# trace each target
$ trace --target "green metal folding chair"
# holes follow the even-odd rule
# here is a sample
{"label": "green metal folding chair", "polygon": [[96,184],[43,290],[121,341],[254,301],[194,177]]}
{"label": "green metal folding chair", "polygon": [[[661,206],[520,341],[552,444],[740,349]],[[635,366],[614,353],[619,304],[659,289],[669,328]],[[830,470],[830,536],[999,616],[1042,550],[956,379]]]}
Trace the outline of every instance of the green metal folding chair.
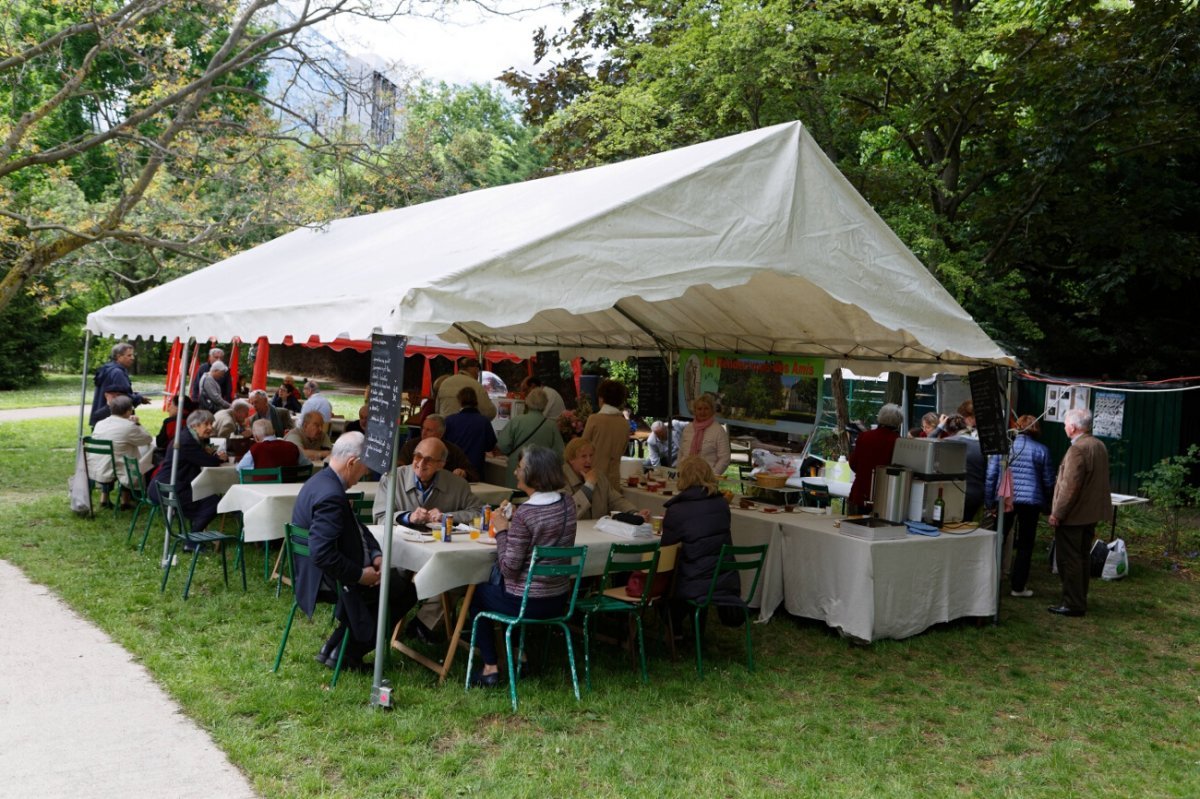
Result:
{"label": "green metal folding chair", "polygon": [[[285,538],[284,545],[288,554],[287,561],[294,565],[296,557],[311,557],[308,534],[306,529],[287,523],[285,527]],[[295,583],[293,579],[293,602],[289,612],[287,622],[277,653],[272,672],[278,672],[298,607]],[[348,626],[339,648],[338,657],[330,687],[336,687],[339,677],[350,632]],[[337,596],[341,595],[342,588],[340,583],[335,583]]]}
{"label": "green metal folding chair", "polygon": [[86,436],[82,440],[86,461],[86,455],[95,455],[107,457],[111,463],[114,477],[112,483],[102,483],[91,478],[89,473],[89,488],[101,487],[102,491],[106,488],[111,492],[115,484],[118,495],[118,501],[112,502],[114,517],[119,510],[119,482],[117,478],[117,463],[112,441]]}
{"label": "green metal folding chair", "polygon": [[[553,547],[539,546],[534,549],[518,615],[514,616],[492,611],[478,612],[473,622],[467,668],[466,687],[469,691],[479,618],[487,618],[506,626],[505,642],[511,702],[514,713],[518,708],[517,683],[517,662],[525,647],[525,633],[529,626],[557,626],[564,635],[575,698],[580,699],[573,645],[567,622],[574,614],[579,586],[583,573],[587,550],[587,546],[569,547]],[[570,580],[569,599],[561,615],[549,618],[530,618],[525,616],[530,589],[536,578],[565,577]],[[521,632],[517,659],[513,657],[512,636],[514,627],[520,627]]]}
{"label": "green metal folding chair", "polygon": [[[747,599],[753,599],[769,545],[743,546],[727,545],[722,546],[718,560],[718,566],[714,573],[705,599],[701,601],[687,600],[695,609],[693,616],[693,635],[695,642],[697,673],[703,678],[701,627],[700,620],[710,605],[716,604],[740,609],[744,616],[745,638],[748,670],[754,671],[750,615],[748,603],[739,596],[735,601],[722,599],[714,603],[714,595],[720,576],[728,572],[740,572],[753,570],[754,574]],[[744,560],[736,560],[739,556]]]}
{"label": "green metal folding chair", "polygon": [[[577,609],[582,615],[585,664],[585,685],[591,691],[590,668],[590,622],[593,614],[626,614],[629,619],[631,639],[636,624],[637,651],[640,659],[642,681],[649,683],[643,632],[642,616],[651,596],[651,590],[658,567],[660,550],[659,543],[655,542],[635,544],[614,544],[609,551],[603,575],[597,593],[577,600]],[[639,597],[629,597],[625,592],[624,586],[612,589],[612,576],[618,574],[632,574],[638,572],[645,573],[645,588]]]}
{"label": "green metal folding chair", "polygon": [[[282,467],[271,467],[273,468],[238,469],[239,484],[261,483],[276,484],[283,483]],[[270,560],[269,555],[270,541],[263,541],[264,553],[264,580],[270,581]],[[238,533],[242,546],[239,550],[239,557],[244,548],[244,522],[239,512],[238,517]]]}
{"label": "green metal folding chair", "polygon": [[137,520],[143,507],[149,509],[142,538],[138,551],[143,551],[154,518],[160,507],[150,499],[145,481],[140,469],[140,465],[137,459],[130,456],[123,456],[123,461],[129,480],[129,490],[135,502],[133,514],[127,536],[127,544],[131,543],[133,534]]}
{"label": "green metal folding chair", "polygon": [[358,497],[360,498],[350,500],[352,508],[358,520],[364,524],[369,525],[374,523],[373,511],[374,499],[372,498]]}
{"label": "green metal folding chair", "polygon": [[[228,586],[228,570],[224,544],[235,544],[238,550],[237,557],[241,558],[241,544],[239,536],[213,531],[192,531],[189,521],[183,513],[182,505],[173,486],[165,483],[159,483],[158,488],[166,530],[173,540],[164,567],[164,572],[160,592],[165,590],[177,548],[180,543],[194,546],[191,565],[183,593],[184,601],[188,598],[191,584],[201,548],[206,544],[220,545],[220,551],[225,585]],[[246,589],[245,563],[241,560],[241,573],[244,592]]]}
{"label": "green metal folding chair", "polygon": [[280,467],[282,474],[284,483],[297,483],[306,481],[313,474],[313,468],[312,464],[301,466],[288,466]]}

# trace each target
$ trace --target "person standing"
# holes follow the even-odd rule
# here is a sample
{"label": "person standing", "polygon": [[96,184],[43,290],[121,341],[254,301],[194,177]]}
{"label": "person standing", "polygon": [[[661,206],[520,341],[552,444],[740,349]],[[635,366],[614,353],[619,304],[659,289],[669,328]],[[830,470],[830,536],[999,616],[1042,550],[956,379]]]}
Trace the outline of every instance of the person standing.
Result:
{"label": "person standing", "polygon": [[508,456],[507,475],[507,487],[516,488],[515,470],[519,462],[522,449],[527,445],[534,445],[550,449],[562,456],[564,445],[555,421],[545,413],[549,398],[547,390],[541,387],[536,387],[528,391],[525,398],[526,409],[524,413],[513,418],[498,434],[496,446],[499,451]]}
{"label": "person standing", "polygon": [[201,409],[214,413],[231,407],[231,403],[225,399],[221,382],[228,374],[228,367],[221,361],[213,362],[208,371],[200,377],[198,402]]}
{"label": "person standing", "polygon": [[[204,376],[210,372],[212,365],[219,361],[224,362],[224,349],[213,347],[208,351],[207,360],[200,367],[192,381],[189,392],[189,397],[198,404],[200,400],[200,383]],[[231,402],[234,397],[231,376],[227,369],[217,380],[220,396],[227,402]]]}
{"label": "person standing", "polygon": [[445,442],[456,444],[467,456],[475,473],[479,475],[484,474],[487,454],[496,447],[497,437],[490,420],[481,413],[478,404],[478,397],[472,388],[466,387],[458,391],[457,400],[461,410],[445,418]]}
{"label": "person standing", "polygon": [[1064,430],[1072,442],[1058,470],[1049,522],[1054,531],[1055,551],[1063,592],[1061,605],[1048,607],[1049,612],[1066,616],[1082,616],[1086,613],[1089,578],[1089,555],[1097,523],[1110,519],[1112,513],[1108,454],[1105,445],[1091,434],[1093,414],[1085,409],[1071,409],[1064,416]]}
{"label": "person standing", "polygon": [[140,394],[133,391],[128,371],[135,359],[135,350],[133,345],[126,342],[121,342],[113,346],[111,353],[111,360],[100,367],[94,378],[95,391],[88,424],[94,428],[98,422],[109,415],[109,402],[116,396],[129,396],[133,408],[150,402]]}
{"label": "person standing", "polygon": [[461,391],[465,388],[470,388],[475,394],[477,401],[476,406],[479,412],[489,420],[495,419],[497,412],[494,404],[480,381],[480,362],[474,358],[466,358],[459,360],[459,372],[451,376],[446,376],[439,386],[435,384],[436,404],[432,410],[445,418],[459,411],[462,406],[458,398]]}
{"label": "person standing", "polygon": [[589,416],[581,437],[594,445],[594,462],[596,471],[605,474],[611,486],[618,487],[621,483],[621,459],[628,446],[630,435],[628,423],[621,411],[627,396],[626,388],[622,382],[606,378],[599,385],[597,395],[601,404],[599,411]]}
{"label": "person standing", "polygon": [[866,513],[873,502],[873,480],[876,467],[891,464],[895,443],[899,439],[904,420],[902,410],[897,404],[889,403],[881,407],[877,417],[877,426],[860,434],[849,457],[849,465],[855,474],[848,499],[850,513]]}
{"label": "person standing", "polygon": [[698,455],[709,465],[719,481],[731,463],[731,449],[728,433],[723,426],[716,418],[716,405],[711,395],[704,394],[692,401],[690,408],[694,418],[683,430],[677,457],[682,459],[690,455]]}
{"label": "person standing", "polygon": [[[1013,508],[1005,517],[1003,533],[1006,540],[1016,524],[1015,556],[1011,572],[1011,596],[1027,598],[1034,595],[1027,585],[1039,514],[1052,495],[1055,479],[1049,449],[1037,440],[1040,435],[1040,428],[1036,416],[1024,415],[1017,420],[1017,434],[1011,447],[1008,466],[1011,475]],[[996,508],[1000,500],[998,493],[1001,472],[999,456],[992,456],[988,464],[985,492],[988,508]]]}
{"label": "person standing", "polygon": [[[319,593],[332,594],[338,582],[342,592],[337,596],[336,615],[339,625],[316,656],[318,662],[330,668],[335,668],[343,636],[350,631],[342,667],[354,670],[364,670],[363,656],[374,648],[380,600],[379,590],[382,574],[382,551],[376,539],[357,519],[346,493],[361,479],[368,469],[361,459],[365,440],[361,433],[348,433],[339,437],[330,456],[329,466],[305,482],[297,497],[291,521],[308,532],[310,557],[295,555],[296,602],[308,617],[312,617]],[[393,568],[388,603],[389,621],[393,623],[405,615],[417,602],[416,592],[409,579]]]}

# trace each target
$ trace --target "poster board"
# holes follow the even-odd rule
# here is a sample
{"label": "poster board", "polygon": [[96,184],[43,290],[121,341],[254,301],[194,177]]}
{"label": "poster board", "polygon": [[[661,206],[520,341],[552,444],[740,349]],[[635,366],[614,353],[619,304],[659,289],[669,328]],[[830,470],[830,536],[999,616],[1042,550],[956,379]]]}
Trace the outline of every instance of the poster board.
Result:
{"label": "poster board", "polygon": [[372,339],[370,383],[370,394],[368,402],[369,415],[363,461],[374,471],[380,474],[390,474],[394,460],[394,443],[401,409],[404,371],[404,356],[407,340],[404,336],[373,334]]}
{"label": "poster board", "polygon": [[1048,422],[1062,423],[1067,411],[1076,408],[1088,409],[1090,405],[1090,388],[1076,385],[1048,385],[1046,393],[1044,419]]}
{"label": "poster board", "polygon": [[637,411],[639,416],[661,419],[670,417],[671,413],[669,393],[669,383],[670,377],[665,360],[662,356],[637,357],[638,381],[638,406]]}
{"label": "poster board", "polygon": [[1123,431],[1123,417],[1125,402],[1125,394],[1114,392],[1097,391],[1095,395],[1095,405],[1093,411],[1093,436],[1115,439],[1121,439]]}
{"label": "poster board", "polygon": [[823,388],[824,359],[774,355],[758,355],[692,350],[682,350],[679,356],[678,391],[680,414],[691,417],[691,402],[703,393],[716,397],[717,415],[719,421],[745,427],[790,432],[806,433],[812,429]]}

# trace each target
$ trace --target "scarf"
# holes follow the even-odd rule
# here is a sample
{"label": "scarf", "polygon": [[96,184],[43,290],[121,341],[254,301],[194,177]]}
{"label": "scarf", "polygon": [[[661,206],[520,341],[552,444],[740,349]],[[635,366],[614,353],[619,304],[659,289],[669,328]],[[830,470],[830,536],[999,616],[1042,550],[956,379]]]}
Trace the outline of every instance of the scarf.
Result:
{"label": "scarf", "polygon": [[705,431],[716,421],[714,416],[703,422],[693,420],[692,424],[696,432],[691,443],[691,447],[689,453],[691,455],[700,455],[702,444]]}

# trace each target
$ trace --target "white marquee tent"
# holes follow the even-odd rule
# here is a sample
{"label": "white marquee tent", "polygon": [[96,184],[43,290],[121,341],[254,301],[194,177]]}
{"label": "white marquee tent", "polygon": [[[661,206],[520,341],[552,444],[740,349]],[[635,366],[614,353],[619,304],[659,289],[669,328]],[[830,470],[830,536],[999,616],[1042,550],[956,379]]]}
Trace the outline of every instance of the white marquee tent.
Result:
{"label": "white marquee tent", "polygon": [[551,348],[590,357],[685,348],[814,356],[862,372],[962,372],[974,365],[1013,363],[931,275],[838,171],[799,122],[793,122],[604,167],[454,196],[420,205],[332,222],[318,229],[303,228],[88,316],[92,333],[129,336],[232,339],[369,338],[372,332],[441,337],[448,341],[524,354]]}

